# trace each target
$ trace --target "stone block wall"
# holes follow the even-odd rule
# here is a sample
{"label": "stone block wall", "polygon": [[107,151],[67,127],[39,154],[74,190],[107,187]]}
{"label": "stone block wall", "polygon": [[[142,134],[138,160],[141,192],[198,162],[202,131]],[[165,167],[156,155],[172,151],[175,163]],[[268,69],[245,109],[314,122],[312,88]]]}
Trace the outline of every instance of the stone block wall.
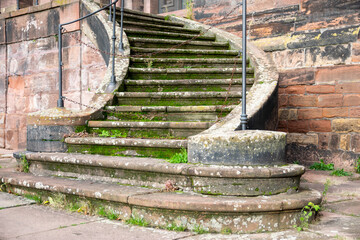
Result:
{"label": "stone block wall", "polygon": [[[248,0],[248,35],[250,40],[272,57],[277,65],[280,76],[279,83],[279,121],[278,130],[288,132],[288,139],[287,152],[289,161],[298,161],[304,164],[309,164],[323,158],[327,161],[333,161],[337,166],[352,170],[356,159],[360,156],[360,27],[360,0]],[[211,1],[195,0],[193,11],[196,20],[225,30],[239,36],[242,35],[241,7],[236,0],[217,0]],[[174,13],[181,16],[186,15],[186,9]]]}
{"label": "stone block wall", "polygon": [[[56,107],[58,96],[58,40],[57,33],[59,24],[76,19],[80,16],[81,3],[73,0],[71,4],[60,5],[54,2],[49,2],[37,7],[31,7],[8,13],[0,14],[0,143],[0,147],[10,149],[26,149],[26,117],[29,113]],[[103,79],[107,67],[100,53],[88,47],[94,47],[81,30],[79,23],[66,27],[67,31],[63,37],[63,95],[84,104],[88,104],[93,96],[96,89]],[[65,108],[81,109],[80,105],[65,101]],[[80,43],[75,39],[81,39]]]}

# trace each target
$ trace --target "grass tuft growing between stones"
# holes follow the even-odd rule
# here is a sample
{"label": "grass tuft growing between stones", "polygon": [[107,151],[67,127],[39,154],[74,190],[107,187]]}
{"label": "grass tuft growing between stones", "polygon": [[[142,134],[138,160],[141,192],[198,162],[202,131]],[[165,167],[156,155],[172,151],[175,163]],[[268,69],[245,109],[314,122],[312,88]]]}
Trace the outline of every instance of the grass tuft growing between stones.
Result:
{"label": "grass tuft growing between stones", "polygon": [[334,170],[334,165],[333,163],[325,164],[323,159],[320,159],[320,162],[312,164],[310,167],[310,169],[316,170],[329,171]]}
{"label": "grass tuft growing between stones", "polygon": [[171,157],[168,161],[168,162],[173,163],[188,163],[188,157],[187,150],[183,148],[182,148],[180,153],[177,153]]}
{"label": "grass tuft growing between stones", "polygon": [[356,173],[360,173],[360,157],[356,160],[355,167],[355,171]]}
{"label": "grass tuft growing between stones", "polygon": [[182,225],[178,225],[175,223],[173,223],[165,228],[168,230],[173,231],[186,231],[187,229],[187,227]]}
{"label": "grass tuft growing between stones", "polygon": [[109,219],[110,220],[119,220],[120,218],[119,214],[114,211],[115,210],[109,209],[105,209],[104,207],[100,207],[97,213],[99,215],[103,217],[105,217]]}
{"label": "grass tuft growing between stones", "polygon": [[330,175],[335,176],[351,176],[352,174],[352,173],[345,171],[343,170],[345,169],[337,169],[333,171],[332,171]]}
{"label": "grass tuft growing between stones", "polygon": [[130,219],[126,220],[126,223],[129,224],[134,225],[141,226],[145,227],[149,225],[149,223],[144,219],[140,217],[134,216],[133,215]]}
{"label": "grass tuft growing between stones", "polygon": [[200,225],[195,225],[193,229],[192,230],[192,231],[197,233],[200,234],[204,234],[210,232],[206,230]]}

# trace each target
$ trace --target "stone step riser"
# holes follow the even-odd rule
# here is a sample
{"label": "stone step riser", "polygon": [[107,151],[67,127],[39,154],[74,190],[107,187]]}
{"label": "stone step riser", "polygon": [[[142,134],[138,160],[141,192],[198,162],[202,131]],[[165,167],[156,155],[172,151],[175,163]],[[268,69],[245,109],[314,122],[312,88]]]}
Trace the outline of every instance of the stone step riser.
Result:
{"label": "stone step riser", "polygon": [[[177,62],[171,62],[165,63],[152,61],[144,62],[137,62],[131,61],[130,65],[131,67],[140,68],[169,68],[226,68],[233,67],[234,65],[234,61],[232,60],[231,62],[227,63],[201,63],[183,62],[180,60]],[[237,61],[236,67],[238,67],[242,65],[241,61]],[[248,65],[247,63],[247,67],[250,67],[249,63]]]}
{"label": "stone step riser", "polygon": [[[189,34],[191,33],[186,34],[174,33],[167,33],[156,31],[150,31],[150,33],[147,33],[147,31],[138,31],[127,29],[125,31],[128,37],[137,37],[151,39],[159,39],[178,40],[188,40],[192,39],[196,36],[199,34]],[[196,41],[215,41],[215,37],[208,37],[200,36],[193,39]]]}
{"label": "stone step riser", "polygon": [[[161,80],[166,80],[187,79],[219,79],[224,78],[231,79],[231,77],[236,78],[242,78],[242,74],[240,73],[236,73],[232,74],[231,72],[229,73],[200,73],[202,72],[194,73],[154,73],[150,71],[148,72],[140,73],[132,72],[128,72],[128,79],[139,80],[150,80],[154,79]],[[253,73],[247,73],[247,78],[252,78],[254,77]]]}
{"label": "stone step riser", "polygon": [[[131,53],[132,55],[145,57],[147,56],[153,58],[177,58],[180,60],[183,58],[193,58],[191,59],[198,58],[228,58],[234,59],[238,55],[230,54],[217,53],[215,54],[202,52],[196,53],[189,52],[185,53],[181,52],[170,52],[172,51],[158,53],[161,49],[148,52],[145,52],[142,50],[131,48]],[[150,54],[153,53],[153,55]]]}
{"label": "stone step riser", "polygon": [[201,122],[208,121],[216,121],[219,117],[223,117],[225,115],[229,113],[225,109],[221,115],[220,112],[175,112],[171,113],[161,112],[130,112],[114,113],[108,114],[108,120],[114,120],[135,121],[197,121]]}
{"label": "stone step riser", "polygon": [[96,133],[101,136],[105,130],[105,134],[109,133],[110,135],[117,136],[125,137],[140,138],[173,138],[184,139],[188,137],[200,133],[208,128],[194,128],[196,129],[188,128],[157,128],[123,127],[113,127],[109,128],[105,127],[97,128],[92,126],[89,130],[90,133]]}
{"label": "stone step riser", "polygon": [[236,105],[240,103],[240,97],[230,97],[229,96],[225,104],[225,97],[209,98],[188,98],[184,99],[178,98],[180,99],[168,98],[153,98],[149,97],[147,98],[125,97],[117,97],[117,105],[131,105],[154,106],[182,106],[213,105],[220,105],[224,104],[229,105]]}
{"label": "stone step riser", "polygon": [[[154,24],[162,26],[168,26],[181,27],[185,26],[183,24],[160,19],[143,16],[141,16],[125,13],[122,20],[127,21],[140,23],[153,24]],[[116,18],[117,21],[120,22],[120,15],[117,15]]]}
{"label": "stone step riser", "polygon": [[189,34],[193,34],[197,35],[201,32],[199,31],[194,31],[194,30],[177,27],[164,26],[152,24],[146,24],[134,22],[126,21],[124,21],[124,27],[126,32],[126,29],[137,30],[156,31],[166,32],[173,33]]}
{"label": "stone step riser", "polygon": [[[229,84],[227,85],[212,85],[208,86],[204,85],[205,86],[193,85],[171,85],[165,86],[167,85],[141,85],[133,85],[125,84],[124,89],[126,90],[124,91],[135,92],[170,92],[174,91],[181,92],[188,92],[193,91],[198,92],[205,91],[203,92],[214,91],[227,91],[229,88]],[[242,89],[241,85],[239,84],[234,84],[230,87],[231,91],[241,91]],[[249,86],[251,85],[247,86],[247,90],[250,90],[251,86]]]}
{"label": "stone step riser", "polygon": [[108,156],[115,156],[138,157],[149,157],[165,159],[169,159],[176,154],[181,152],[181,148],[167,148],[147,147],[125,146],[113,146],[103,145],[71,144],[67,144],[68,152],[71,153],[92,154],[96,154]]}
{"label": "stone step riser", "polygon": [[[160,43],[162,42],[156,43],[151,43],[136,41],[130,41],[130,43],[132,47],[149,48],[166,48],[175,47],[178,49],[195,49],[214,50],[227,50],[230,48],[227,46],[212,45],[198,44],[188,44],[180,45],[180,43]],[[209,42],[205,42],[203,43],[207,43]]]}

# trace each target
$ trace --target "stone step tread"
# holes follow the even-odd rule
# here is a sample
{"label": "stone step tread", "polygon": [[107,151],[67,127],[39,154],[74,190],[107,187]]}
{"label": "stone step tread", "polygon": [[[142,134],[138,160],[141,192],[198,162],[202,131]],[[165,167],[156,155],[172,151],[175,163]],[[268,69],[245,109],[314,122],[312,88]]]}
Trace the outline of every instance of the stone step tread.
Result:
{"label": "stone step tread", "polygon": [[280,211],[302,209],[309,201],[318,204],[321,202],[321,194],[317,191],[304,189],[297,193],[291,194],[280,194],[272,196],[242,197],[218,196],[206,196],[198,194],[188,193],[166,192],[160,192],[158,190],[129,186],[125,186],[93,182],[84,180],[74,180],[49,177],[35,176],[30,174],[14,172],[0,171],[1,182],[15,186],[26,188],[31,188],[44,191],[55,192],[83,197],[109,201],[144,207],[185,211],[208,212],[248,213]]}
{"label": "stone step tread", "polygon": [[223,106],[221,105],[217,105],[215,106],[180,106],[182,107],[174,106],[121,106],[106,106],[105,108],[108,110],[113,110],[117,112],[166,112],[170,113],[177,112],[216,112],[221,111],[221,109],[224,111],[229,111],[233,110],[236,106],[236,105]]}
{"label": "stone step tread", "polygon": [[109,110],[113,110],[119,112],[166,112],[170,113],[175,112],[217,112],[222,110],[225,111],[230,111],[232,110],[237,106],[235,105],[224,106],[220,105],[216,105],[212,106],[107,106],[106,109]]}
{"label": "stone step tread", "polygon": [[[189,54],[193,54],[212,55],[227,55],[237,57],[239,52],[235,50],[209,50],[203,49],[199,50],[195,49],[166,49],[166,53],[172,53]],[[147,48],[135,47],[131,47],[131,50],[138,52],[149,53],[164,52],[164,49],[162,48]]]}
{"label": "stone step tread", "polygon": [[[160,15],[148,13],[143,12],[129,9],[128,8],[124,8],[124,13],[129,14],[137,15],[142,16],[149,17],[157,19],[165,20],[165,17]],[[121,10],[121,8],[120,7],[116,7],[117,13],[118,14],[120,14]]]}
{"label": "stone step tread", "polygon": [[147,122],[135,121],[137,122],[129,121],[89,121],[88,124],[89,127],[104,128],[149,128],[170,129],[168,128],[175,129],[206,129],[210,127],[213,123],[207,122],[166,122],[162,121],[154,122]]}
{"label": "stone step tread", "polygon": [[137,147],[158,148],[187,148],[187,140],[164,139],[153,139],[131,138],[110,138],[94,137],[74,138],[70,137],[65,139],[65,143],[70,144],[78,144],[95,145],[118,146],[126,146]]}
{"label": "stone step tread", "polygon": [[[135,37],[128,37],[130,44],[134,42],[150,43],[165,44],[181,44],[185,42],[182,40],[162,39],[143,38]],[[202,41],[194,41],[196,40],[186,43],[186,45],[195,45],[202,46],[227,47],[229,44],[226,42],[222,42]]]}
{"label": "stone step tread", "polygon": [[[140,15],[127,12],[125,12],[124,15],[124,19],[130,18],[134,18],[140,21],[152,22],[152,23],[168,25],[171,26],[184,27],[184,24],[181,23],[168,21],[164,19],[155,18],[151,16],[142,16]],[[117,15],[117,18],[120,18],[120,15]]]}
{"label": "stone step tread", "polygon": [[[130,60],[137,63],[140,62],[148,63],[150,61],[154,63],[204,63],[214,63],[221,64],[221,63],[234,65],[234,59],[224,58],[183,58],[179,59],[175,58],[140,58],[130,57]],[[237,58],[236,62],[238,67],[242,62],[242,58]],[[247,63],[249,63],[249,59],[247,59]]]}
{"label": "stone step tread", "polygon": [[241,97],[242,93],[239,91],[233,91],[227,92],[223,91],[225,92],[115,92],[115,96],[117,97],[128,98],[174,98],[178,99],[195,98],[223,98],[228,97],[232,98],[237,97]]}
{"label": "stone step tread", "polygon": [[[216,85],[229,85],[230,83],[233,85],[242,85],[242,79],[191,79],[169,80],[154,80],[156,79],[148,80],[138,80],[124,79],[125,85],[145,86],[152,85],[160,85],[164,86],[169,85],[167,86],[178,85],[199,85],[203,86]],[[246,80],[247,85],[251,85],[255,82],[253,78],[247,78],[247,82]]]}
{"label": "stone step tread", "polygon": [[[203,74],[212,73],[238,73],[242,73],[242,68],[231,68],[164,68],[139,68],[129,67],[129,72],[134,73],[147,73],[151,74],[152,73],[156,74],[158,73],[167,74],[198,73],[205,73]],[[248,73],[254,73],[254,69],[252,68],[247,68],[246,71]]]}
{"label": "stone step tread", "polygon": [[[168,32],[145,30],[129,29],[125,29],[125,31],[128,35],[135,34],[140,34],[156,36],[163,36],[172,37],[176,38],[177,37],[193,39],[196,34],[190,34],[180,33]],[[201,39],[206,40],[210,40],[214,41],[216,37],[212,36],[200,36],[198,37],[193,40],[197,40]]]}
{"label": "stone step tread", "polygon": [[62,153],[26,153],[26,159],[30,160],[43,161],[57,163],[84,165],[96,167],[102,167],[115,168],[139,171],[173,174],[189,176],[209,177],[218,178],[282,178],[302,175],[305,171],[305,167],[295,164],[288,164],[290,165],[275,167],[277,166],[231,166],[209,165],[202,165],[178,164],[170,163],[163,159],[149,158],[108,156]]}
{"label": "stone step tread", "polygon": [[133,25],[145,28],[145,29],[150,28],[152,28],[161,29],[161,30],[166,32],[166,30],[170,31],[178,31],[184,33],[194,33],[199,34],[200,32],[200,30],[193,29],[189,29],[177,26],[167,26],[154,24],[148,23],[137,22],[125,20],[124,19],[123,23],[125,31],[128,31],[125,29],[128,29],[128,25]]}

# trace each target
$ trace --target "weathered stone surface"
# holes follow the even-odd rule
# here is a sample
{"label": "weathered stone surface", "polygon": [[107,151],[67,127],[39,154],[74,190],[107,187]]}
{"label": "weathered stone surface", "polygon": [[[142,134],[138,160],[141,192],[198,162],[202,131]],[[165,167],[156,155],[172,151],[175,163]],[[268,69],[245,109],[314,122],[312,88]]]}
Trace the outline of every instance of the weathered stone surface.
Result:
{"label": "weathered stone surface", "polygon": [[318,143],[318,135],[316,134],[309,134],[293,133],[289,133],[287,136],[287,144],[294,143],[305,144],[303,145],[312,144],[317,145]]}
{"label": "weathered stone surface", "polygon": [[196,163],[214,164],[235,165],[269,165],[280,164],[284,162],[285,147],[286,141],[286,133],[263,131],[250,130],[248,131],[240,131],[217,134],[198,135],[190,137],[188,141],[192,143],[188,146],[189,156],[189,162]]}
{"label": "weathered stone surface", "polygon": [[183,190],[200,192],[200,193],[212,195],[223,195],[254,196],[264,194],[271,195],[286,191],[291,188],[298,188],[299,182],[299,178],[304,172],[304,167],[297,165],[275,166],[271,167],[231,166],[219,166],[215,165],[205,166],[193,166],[186,164],[172,164],[159,159],[143,158],[115,157],[92,155],[65,154],[61,153],[54,154],[48,153],[26,153],[26,157],[30,163],[30,172],[36,175],[71,177],[79,179],[98,180],[109,182],[115,182],[123,184],[131,184],[135,186],[145,186],[163,189],[166,181],[170,180],[177,187]]}
{"label": "weathered stone surface", "polygon": [[346,119],[336,119],[332,120],[332,130],[336,132],[344,133],[349,132],[360,132],[360,119],[350,118]]}
{"label": "weathered stone surface", "polygon": [[317,47],[307,48],[305,51],[305,64],[307,67],[320,66],[334,64],[334,65],[339,64],[346,64],[351,62],[351,46],[352,45],[349,44],[345,45],[332,45],[324,47]]}
{"label": "weathered stone surface", "polygon": [[74,132],[74,128],[70,126],[47,126],[45,125],[41,126],[31,125],[27,125],[27,150],[37,152],[65,152],[67,148],[65,143],[63,141],[65,134],[70,134]]}
{"label": "weathered stone surface", "polygon": [[315,75],[315,71],[312,69],[308,68],[306,69],[288,70],[279,72],[279,86],[282,87],[292,85],[301,85],[299,84],[308,85],[316,83],[314,79]]}

